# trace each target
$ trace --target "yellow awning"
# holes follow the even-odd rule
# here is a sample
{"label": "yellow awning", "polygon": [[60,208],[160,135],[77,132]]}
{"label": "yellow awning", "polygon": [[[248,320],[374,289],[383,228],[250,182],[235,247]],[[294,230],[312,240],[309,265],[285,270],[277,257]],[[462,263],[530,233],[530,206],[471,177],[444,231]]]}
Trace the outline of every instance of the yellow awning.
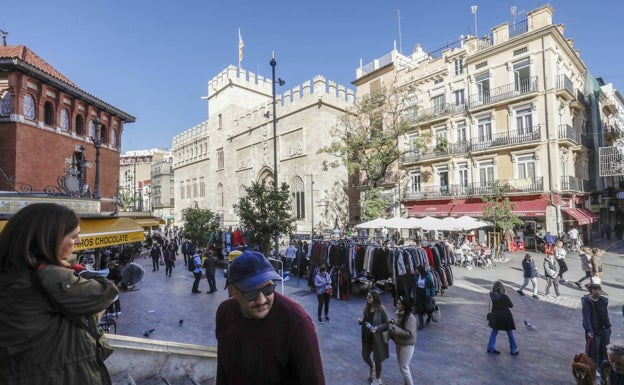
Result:
{"label": "yellow awning", "polygon": [[109,246],[134,242],[140,242],[144,241],[144,231],[143,227],[133,220],[129,218],[96,218],[92,219],[80,219],[81,232],[80,233],[81,243],[75,246],[74,251],[78,251],[86,249],[106,247]]}
{"label": "yellow awning", "polygon": [[0,233],[6,224],[8,222],[5,220],[0,220]]}
{"label": "yellow awning", "polygon": [[166,223],[163,219],[156,217],[141,217],[137,218],[134,218],[134,221],[140,225],[144,227],[153,227],[161,225],[159,224],[164,224]]}

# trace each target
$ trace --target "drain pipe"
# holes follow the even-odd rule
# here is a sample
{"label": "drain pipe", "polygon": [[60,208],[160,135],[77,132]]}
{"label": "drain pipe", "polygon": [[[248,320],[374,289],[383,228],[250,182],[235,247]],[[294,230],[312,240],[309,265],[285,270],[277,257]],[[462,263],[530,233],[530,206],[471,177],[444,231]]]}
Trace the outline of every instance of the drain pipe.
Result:
{"label": "drain pipe", "polygon": [[[554,205],[553,200],[553,190],[552,173],[551,150],[550,145],[549,122],[549,113],[547,95],[548,90],[547,86],[546,75],[546,68],[545,61],[546,63],[545,51],[544,36],[541,37],[542,53],[542,62],[544,93],[545,131],[547,142],[548,173],[549,185],[549,201],[550,205]],[[560,211],[559,209],[556,210],[557,232],[559,235],[563,229],[560,215]]]}

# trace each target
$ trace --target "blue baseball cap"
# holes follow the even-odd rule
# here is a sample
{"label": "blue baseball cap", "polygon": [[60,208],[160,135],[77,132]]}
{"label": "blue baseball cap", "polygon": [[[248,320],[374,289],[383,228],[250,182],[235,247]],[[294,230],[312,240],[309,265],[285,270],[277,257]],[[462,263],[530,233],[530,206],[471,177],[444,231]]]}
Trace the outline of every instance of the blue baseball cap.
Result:
{"label": "blue baseball cap", "polygon": [[250,291],[265,282],[272,280],[277,280],[281,279],[280,275],[276,273],[273,267],[266,257],[262,253],[248,250],[243,252],[231,261],[228,270],[228,281],[244,292]]}

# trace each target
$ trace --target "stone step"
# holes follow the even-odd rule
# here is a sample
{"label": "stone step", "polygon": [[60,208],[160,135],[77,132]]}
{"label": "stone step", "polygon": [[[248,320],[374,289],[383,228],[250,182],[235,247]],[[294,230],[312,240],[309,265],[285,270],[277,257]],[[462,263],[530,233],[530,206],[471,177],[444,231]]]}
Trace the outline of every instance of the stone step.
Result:
{"label": "stone step", "polygon": [[175,379],[166,379],[159,375],[155,375],[150,377],[135,381],[132,377],[128,372],[123,372],[111,376],[112,385],[205,385],[203,384],[199,384],[187,376]]}

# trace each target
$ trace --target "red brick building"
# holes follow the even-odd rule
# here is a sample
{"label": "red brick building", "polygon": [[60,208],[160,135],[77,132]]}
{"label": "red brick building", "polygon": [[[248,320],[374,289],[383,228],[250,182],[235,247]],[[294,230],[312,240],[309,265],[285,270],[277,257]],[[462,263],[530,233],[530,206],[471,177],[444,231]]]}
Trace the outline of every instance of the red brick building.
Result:
{"label": "red brick building", "polygon": [[100,154],[100,176],[99,195],[102,199],[102,211],[113,211],[116,207],[106,198],[113,198],[117,193],[121,139],[125,123],[135,122],[134,117],[84,91],[25,46],[0,46],[0,170],[0,192],[42,192],[88,198],[94,198],[96,167],[96,149],[94,145],[97,132],[101,143]]}

